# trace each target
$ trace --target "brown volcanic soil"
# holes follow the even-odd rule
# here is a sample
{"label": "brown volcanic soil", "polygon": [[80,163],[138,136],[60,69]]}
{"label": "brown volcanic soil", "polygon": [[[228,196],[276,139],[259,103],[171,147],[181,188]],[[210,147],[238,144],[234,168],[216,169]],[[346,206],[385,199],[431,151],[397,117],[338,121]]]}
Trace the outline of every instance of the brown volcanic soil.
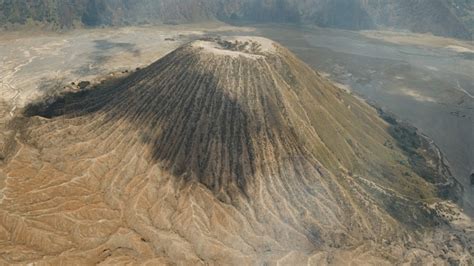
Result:
{"label": "brown volcanic soil", "polygon": [[31,106],[10,127],[16,130],[12,148],[0,164],[0,180],[4,180],[0,205],[0,256],[4,263],[25,263],[29,262],[93,264],[97,263],[202,264],[260,264],[265,262],[286,264],[397,263],[472,263],[472,222],[445,200],[451,198],[457,188],[436,149],[414,131],[386,117],[388,124],[368,105],[332,84],[303,63],[283,47],[267,39],[240,37],[194,41],[176,50],[148,67],[122,79],[109,81],[88,90],[67,94],[48,103]]}

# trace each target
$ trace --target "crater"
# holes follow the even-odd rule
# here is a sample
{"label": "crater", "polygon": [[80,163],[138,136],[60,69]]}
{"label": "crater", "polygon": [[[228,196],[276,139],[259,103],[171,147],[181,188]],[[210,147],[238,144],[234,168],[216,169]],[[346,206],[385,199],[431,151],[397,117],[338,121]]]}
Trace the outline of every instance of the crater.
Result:
{"label": "crater", "polygon": [[236,57],[242,56],[254,59],[262,58],[268,54],[276,53],[276,44],[272,41],[263,37],[247,36],[237,36],[235,37],[218,37],[214,38],[210,37],[198,40],[191,43],[191,47],[199,49],[201,51],[216,55]]}

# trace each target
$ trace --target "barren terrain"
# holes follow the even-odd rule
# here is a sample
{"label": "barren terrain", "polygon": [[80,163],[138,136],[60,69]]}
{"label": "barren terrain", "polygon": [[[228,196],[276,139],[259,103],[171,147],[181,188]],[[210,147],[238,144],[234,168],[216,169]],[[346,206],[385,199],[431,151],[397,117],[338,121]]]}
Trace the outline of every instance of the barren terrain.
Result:
{"label": "barren terrain", "polygon": [[75,89],[45,101],[29,105],[6,126],[11,131],[10,146],[0,166],[3,190],[0,205],[0,258],[2,263],[89,264],[142,264],[229,265],[278,264],[291,265],[358,264],[472,264],[474,233],[472,220],[453,203],[459,195],[460,186],[451,175],[439,150],[413,128],[370,106],[347,91],[339,88],[279,44],[267,39],[250,37],[201,37],[174,50],[147,67],[110,78],[88,88]]}
{"label": "barren terrain", "polygon": [[262,35],[279,41],[316,69],[326,73],[331,79],[411,123],[435,141],[445,155],[456,178],[465,185],[466,209],[473,214],[474,192],[468,177],[474,169],[474,139],[472,135],[474,131],[474,67],[472,43],[429,35],[393,32],[371,31],[358,33],[349,31],[279,25],[250,25],[246,27],[234,27],[220,24],[195,25],[79,30],[61,34],[26,32],[1,33],[0,46],[0,57],[2,61],[2,71],[0,75],[0,127],[21,107],[45,93],[76,89],[79,81],[84,80],[96,82],[109,74],[118,75],[147,65],[183,43],[200,36],[211,34],[247,34]]}

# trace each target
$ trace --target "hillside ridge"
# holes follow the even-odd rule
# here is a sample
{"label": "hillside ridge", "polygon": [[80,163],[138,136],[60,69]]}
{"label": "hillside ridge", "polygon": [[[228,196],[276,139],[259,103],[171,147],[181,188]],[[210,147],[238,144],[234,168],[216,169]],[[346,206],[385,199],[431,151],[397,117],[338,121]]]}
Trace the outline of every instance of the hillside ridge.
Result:
{"label": "hillside ridge", "polygon": [[272,263],[293,264],[362,264],[366,263],[389,264],[407,262],[438,263],[453,260],[466,264],[472,263],[468,254],[472,251],[472,224],[450,200],[455,193],[452,179],[414,132],[400,125],[394,127],[380,118],[376,110],[347,92],[338,88],[300,60],[284,47],[268,39],[251,37],[219,37],[203,39],[185,44],[149,66],[120,79],[107,81],[92,88],[72,93],[28,107],[24,116],[17,119],[14,149],[0,166],[0,177],[6,178],[0,205],[1,259],[5,263],[43,262],[48,263],[140,263],[163,264],[174,262],[196,265],[210,263],[235,265]]}
{"label": "hillside ridge", "polygon": [[305,1],[293,0],[274,0],[270,1],[244,0],[225,1],[221,0],[202,0],[198,1],[190,0],[161,0],[157,1],[145,0],[132,1],[128,0],[117,1],[113,0],[38,1],[16,0],[2,0],[0,4],[0,25],[7,29],[13,27],[26,24],[31,26],[37,24],[58,29],[68,29],[83,25],[87,27],[92,27],[104,25],[113,26],[119,26],[155,23],[175,24],[199,22],[217,20],[234,23],[251,22],[295,23],[356,30],[386,28],[433,34],[443,36],[472,40],[474,24],[474,3],[461,0],[419,0],[414,2],[410,0],[378,0],[372,1],[360,0],[338,1],[316,0]]}

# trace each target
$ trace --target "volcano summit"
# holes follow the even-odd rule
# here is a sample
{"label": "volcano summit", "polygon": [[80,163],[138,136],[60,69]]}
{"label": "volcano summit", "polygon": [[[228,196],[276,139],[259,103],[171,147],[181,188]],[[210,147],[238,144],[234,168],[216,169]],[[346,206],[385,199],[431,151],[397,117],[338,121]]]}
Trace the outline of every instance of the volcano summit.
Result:
{"label": "volcano summit", "polygon": [[413,129],[385,115],[385,121],[376,110],[346,91],[340,89],[303,63],[285,48],[271,40],[254,37],[205,38],[186,44],[148,67],[121,79],[103,83],[90,89],[64,95],[46,103],[31,106],[11,126],[17,133],[11,140],[11,149],[0,166],[0,179],[4,179],[0,209],[0,246],[3,263],[25,263],[29,262],[94,264],[99,263],[199,264],[240,265],[270,263],[293,264],[340,264],[445,263],[453,261],[463,264],[472,263],[472,223],[453,203],[458,188],[436,147]]}

